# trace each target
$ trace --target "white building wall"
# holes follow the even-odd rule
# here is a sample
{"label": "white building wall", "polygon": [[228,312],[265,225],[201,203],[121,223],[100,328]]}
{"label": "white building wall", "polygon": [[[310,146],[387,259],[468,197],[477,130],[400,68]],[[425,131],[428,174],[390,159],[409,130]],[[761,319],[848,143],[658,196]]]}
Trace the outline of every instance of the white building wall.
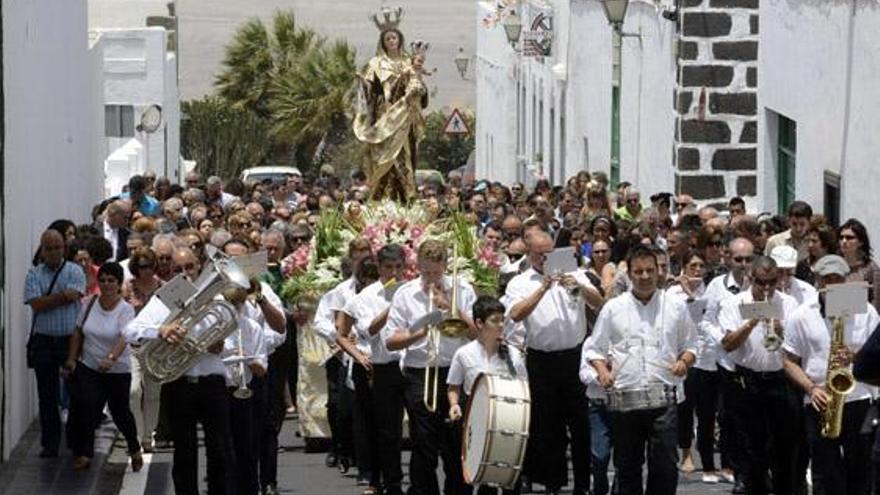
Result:
{"label": "white building wall", "polygon": [[775,211],[777,203],[776,186],[776,121],[773,113],[784,115],[797,122],[796,197],[810,203],[816,212],[823,212],[823,177],[825,171],[840,173],[842,185],[841,221],[855,216],[868,227],[872,240],[880,239],[880,216],[876,207],[876,194],[880,187],[880,176],[877,171],[880,143],[877,139],[877,131],[880,127],[880,92],[876,89],[880,76],[880,42],[875,34],[880,21],[880,9],[871,3],[857,2],[792,3],[784,0],[765,0],[760,3],[759,92],[759,158],[763,172],[758,191],[764,210]]}
{"label": "white building wall", "polygon": [[[517,55],[520,84],[525,88],[525,101],[520,104],[521,121],[526,127],[517,139],[520,153],[529,167],[532,182],[538,172],[558,185],[581,170],[601,170],[610,173],[612,69],[612,32],[600,2],[594,0],[574,2],[563,0],[548,2],[533,0],[521,6],[524,30],[528,30],[534,17],[548,9],[553,12],[554,40],[552,54],[541,61]],[[633,0],[623,30],[642,34],[640,38],[626,38],[623,47],[623,74],[621,136],[621,179],[633,182],[646,191],[672,190],[674,177],[673,159],[674,117],[672,98],[676,72],[674,23],[664,20],[653,2]],[[489,81],[478,78],[478,108],[490,107],[506,97],[481,90]],[[487,28],[480,26],[477,41],[479,54],[487,49]],[[494,115],[478,111],[478,120],[488,119],[494,123]],[[504,39],[503,27],[497,26],[491,31]],[[478,157],[486,140],[477,140]],[[514,102],[516,88],[514,84],[508,87]]]}
{"label": "white building wall", "polygon": [[68,218],[80,223],[87,221],[91,206],[102,200],[102,153],[103,115],[99,63],[88,47],[86,0],[68,0],[57,2],[38,2],[30,0],[3,0],[3,75],[5,112],[4,169],[4,204],[3,221],[5,280],[2,302],[3,326],[3,388],[5,409],[2,452],[4,460],[36,416],[37,399],[33,374],[26,368],[24,350],[31,316],[23,301],[23,282],[41,233],[52,220]]}
{"label": "white building wall", "polygon": [[[158,27],[134,28],[99,29],[94,31],[97,37],[96,45],[103,53],[103,75],[105,82],[104,105],[130,105],[134,107],[134,127],[139,123],[142,114],[150,105],[159,105],[162,110],[162,123],[155,133],[136,131],[134,136],[143,144],[144,157],[138,160],[138,168],[129,171],[129,175],[141,173],[150,168],[160,176],[168,176],[172,181],[179,182],[179,92],[177,86],[177,66],[174,54],[166,51],[167,34],[164,28]],[[129,137],[118,138],[107,137],[108,155],[128,142]],[[119,194],[119,190],[108,190],[107,194]]]}

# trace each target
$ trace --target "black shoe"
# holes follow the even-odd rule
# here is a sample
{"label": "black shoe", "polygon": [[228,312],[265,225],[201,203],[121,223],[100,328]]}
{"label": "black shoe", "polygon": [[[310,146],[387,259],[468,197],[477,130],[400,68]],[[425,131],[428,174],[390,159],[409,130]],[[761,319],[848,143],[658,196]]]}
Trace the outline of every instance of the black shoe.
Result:
{"label": "black shoe", "polygon": [[54,458],[58,457],[58,450],[47,449],[43,449],[39,454],[40,459],[41,458]]}
{"label": "black shoe", "polygon": [[742,479],[736,477],[731,493],[737,495],[744,495],[746,492],[746,488],[745,484]]}
{"label": "black shoe", "polygon": [[329,468],[336,467],[338,464],[338,459],[335,453],[331,452],[327,454],[325,461],[325,466]]}
{"label": "black shoe", "polygon": [[532,493],[533,491],[532,483],[530,477],[525,475],[520,475],[521,493],[523,494]]}
{"label": "black shoe", "polygon": [[348,473],[351,465],[351,461],[349,457],[345,456],[340,456],[338,462],[338,467],[340,474],[344,475]]}

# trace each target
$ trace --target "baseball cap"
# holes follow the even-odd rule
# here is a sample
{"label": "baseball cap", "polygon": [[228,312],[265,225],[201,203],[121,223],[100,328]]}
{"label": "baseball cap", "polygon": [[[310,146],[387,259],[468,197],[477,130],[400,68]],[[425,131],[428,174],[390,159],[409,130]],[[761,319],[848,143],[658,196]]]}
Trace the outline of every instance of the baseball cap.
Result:
{"label": "baseball cap", "polygon": [[815,274],[821,276],[836,274],[844,277],[850,273],[850,269],[845,259],[838,255],[832,255],[823,256],[813,265],[812,269]]}
{"label": "baseball cap", "polygon": [[776,263],[778,267],[783,269],[796,268],[798,256],[796,249],[786,245],[781,245],[774,248],[771,252],[770,256]]}

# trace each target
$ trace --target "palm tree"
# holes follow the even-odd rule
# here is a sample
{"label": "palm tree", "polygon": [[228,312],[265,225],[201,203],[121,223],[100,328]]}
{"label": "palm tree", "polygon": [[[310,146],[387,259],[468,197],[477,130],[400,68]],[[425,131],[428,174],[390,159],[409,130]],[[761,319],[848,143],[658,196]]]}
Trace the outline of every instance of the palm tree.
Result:
{"label": "palm tree", "polygon": [[312,29],[298,28],[293,11],[276,11],[273,17],[271,32],[259,18],[248,19],[236,32],[231,42],[227,45],[221,73],[216,77],[215,84],[218,95],[234,105],[250,109],[263,117],[269,117],[268,103],[270,98],[269,92],[273,79],[295,68],[299,59],[321,44],[321,40]]}
{"label": "palm tree", "polygon": [[282,141],[296,146],[316,150],[314,161],[320,162],[323,156],[344,141],[351,122],[349,114],[355,93],[354,76],[357,69],[355,61],[356,49],[344,40],[338,40],[328,45],[322,44],[309,52],[297,65],[297,70],[286,71],[273,78],[269,106],[275,136]]}

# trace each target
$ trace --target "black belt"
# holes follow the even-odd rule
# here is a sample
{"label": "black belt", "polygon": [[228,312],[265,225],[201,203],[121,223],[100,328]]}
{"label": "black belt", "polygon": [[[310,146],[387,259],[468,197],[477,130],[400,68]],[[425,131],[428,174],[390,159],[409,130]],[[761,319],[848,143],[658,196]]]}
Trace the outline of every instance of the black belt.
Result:
{"label": "black belt", "polygon": [[539,357],[555,357],[564,356],[572,354],[576,354],[580,357],[582,350],[582,345],[578,345],[572,348],[554,351],[545,351],[539,350],[529,347],[527,350],[528,355]]}
{"label": "black belt", "polygon": [[199,376],[184,376],[177,380],[183,383],[190,384],[210,383],[218,380],[222,380],[225,385],[225,377],[216,373],[211,375]]}
{"label": "black belt", "polygon": [[754,371],[750,369],[737,365],[736,368],[736,373],[747,380],[768,381],[776,381],[785,379],[785,374],[784,370],[781,370],[765,372]]}

